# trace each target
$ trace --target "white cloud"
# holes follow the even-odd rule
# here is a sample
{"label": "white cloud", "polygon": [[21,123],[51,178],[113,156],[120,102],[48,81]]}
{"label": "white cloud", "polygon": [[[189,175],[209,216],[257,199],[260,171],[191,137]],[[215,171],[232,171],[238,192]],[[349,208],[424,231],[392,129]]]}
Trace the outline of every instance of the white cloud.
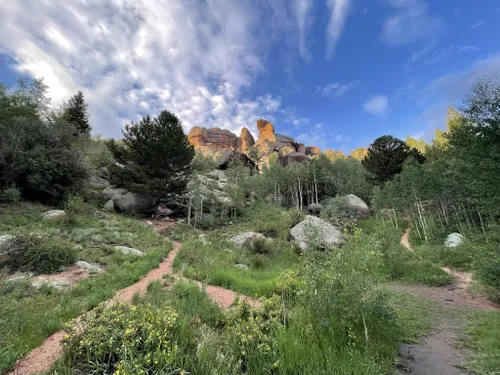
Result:
{"label": "white cloud", "polygon": [[444,30],[444,21],[441,17],[430,14],[427,3],[422,0],[384,0],[387,4],[394,8],[395,12],[383,22],[382,31],[380,37],[382,41],[391,46],[404,45],[435,38]]}
{"label": "white cloud", "polygon": [[364,111],[372,114],[378,116],[382,116],[388,113],[389,109],[389,102],[387,97],[383,95],[378,94],[373,96],[366,101],[363,105]]}
{"label": "white cloud", "polygon": [[327,28],[327,50],[326,54],[328,58],[333,57],[336,45],[340,38],[344,30],[346,21],[350,8],[350,4],[351,0],[327,0],[327,6],[330,11],[330,19]]}
{"label": "white cloud", "polygon": [[480,27],[484,25],[484,22],[482,21],[480,21],[476,23],[471,25],[470,29],[471,27],[471,29]]}
{"label": "white cloud", "polygon": [[311,60],[311,56],[308,50],[307,43],[307,38],[308,30],[312,23],[312,17],[311,12],[313,4],[313,0],[295,0],[295,13],[299,35],[299,51],[301,56],[307,60]]}
{"label": "white cloud", "polygon": [[477,51],[478,49],[477,47],[473,46],[463,46],[457,51],[460,52]]}
{"label": "white cloud", "polygon": [[[108,136],[119,137],[121,125],[147,113],[155,115],[162,109],[167,109],[178,115],[187,130],[193,126],[216,126],[238,132],[245,125],[255,132],[255,120],[260,117],[272,117],[280,112],[282,98],[264,94],[257,98],[248,97],[248,90],[258,75],[265,71],[266,56],[276,40],[290,36],[289,31],[297,27],[289,2],[276,0],[271,4],[216,0],[205,1],[189,0],[139,0],[132,2],[120,0],[107,1],[95,0],[61,2],[56,0],[37,1],[17,0],[0,2],[0,52],[13,60],[15,69],[28,75],[45,78],[55,105],[59,104],[77,91],[82,89],[90,106],[91,119],[94,130]],[[301,14],[301,26],[305,36],[312,1],[303,1],[306,5]],[[289,48],[297,48],[298,42],[294,39]]]}
{"label": "white cloud", "polygon": [[353,81],[347,84],[335,83],[331,83],[324,86],[317,86],[316,93],[320,93],[324,96],[329,96],[335,98],[340,98],[359,85],[360,81]]}

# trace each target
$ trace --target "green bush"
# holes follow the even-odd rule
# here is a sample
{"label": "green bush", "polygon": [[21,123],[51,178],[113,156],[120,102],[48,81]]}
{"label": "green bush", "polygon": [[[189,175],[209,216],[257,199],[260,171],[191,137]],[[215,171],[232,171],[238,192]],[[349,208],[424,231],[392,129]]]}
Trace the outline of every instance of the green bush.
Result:
{"label": "green bush", "polygon": [[355,212],[354,212],[348,207],[347,200],[345,197],[338,196],[334,198],[329,198],[322,202],[324,208],[320,215],[320,217],[330,222],[336,226],[352,234],[357,225],[357,217]]}
{"label": "green bush", "polygon": [[96,210],[95,206],[87,202],[85,202],[84,198],[78,195],[71,195],[67,200],[65,205],[65,209],[66,213],[70,216],[89,215],[93,214]]}
{"label": "green bush", "polygon": [[16,252],[10,253],[5,265],[15,270],[28,271],[43,274],[57,272],[63,267],[73,264],[77,259],[77,252],[73,245],[58,237],[50,237],[46,235],[41,235],[33,234],[20,239],[22,244]]}
{"label": "green bush", "polygon": [[473,263],[474,274],[483,284],[490,288],[489,293],[491,298],[496,301],[500,301],[500,246],[496,245],[492,246],[477,246],[478,255]]}
{"label": "green bush", "polygon": [[0,203],[15,203],[19,202],[21,198],[21,194],[19,189],[15,188],[9,188],[0,192]]}

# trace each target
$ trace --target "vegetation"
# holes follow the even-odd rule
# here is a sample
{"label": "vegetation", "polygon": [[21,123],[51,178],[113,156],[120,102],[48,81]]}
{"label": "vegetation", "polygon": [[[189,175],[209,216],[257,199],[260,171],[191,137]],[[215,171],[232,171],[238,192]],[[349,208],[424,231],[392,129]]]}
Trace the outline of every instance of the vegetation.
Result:
{"label": "vegetation", "polygon": [[71,97],[67,104],[64,105],[62,111],[62,118],[68,122],[74,125],[78,133],[83,134],[90,134],[92,128],[89,122],[88,106],[85,101],[83,94],[80,90],[78,93]]}
{"label": "vegetation", "polygon": [[140,191],[145,191],[158,199],[167,198],[182,193],[186,187],[191,169],[191,162],[194,156],[194,149],[189,143],[178,118],[168,111],[163,111],[156,117],[144,116],[138,124],[133,122],[127,125],[123,131],[123,140],[119,142],[109,140],[108,145],[113,156],[118,164],[113,165],[112,172],[113,180],[117,185]]}

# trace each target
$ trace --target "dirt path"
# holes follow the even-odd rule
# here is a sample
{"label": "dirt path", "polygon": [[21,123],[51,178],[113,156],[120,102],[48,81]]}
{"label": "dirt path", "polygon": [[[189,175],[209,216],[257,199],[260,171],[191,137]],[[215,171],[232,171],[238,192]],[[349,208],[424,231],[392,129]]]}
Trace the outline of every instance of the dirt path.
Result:
{"label": "dirt path", "polygon": [[[466,350],[458,347],[459,341],[464,329],[464,322],[459,320],[451,310],[432,332],[422,339],[419,344],[403,344],[400,348],[397,374],[439,375],[465,375],[470,373],[462,367],[468,354]],[[472,280],[472,274],[463,272],[454,271],[447,267],[441,268],[455,279],[455,284],[451,286],[437,287],[418,285],[392,285],[391,289],[415,295],[439,302],[442,307],[449,308],[468,308],[486,310],[493,310],[500,309],[500,307],[482,296],[475,296],[466,291]],[[404,232],[400,243],[408,249],[412,250],[409,241],[410,227]]]}
{"label": "dirt path", "polygon": [[[39,346],[33,350],[26,356],[17,362],[14,370],[6,375],[32,375],[44,372],[50,369],[61,355],[63,350],[62,344],[66,331],[62,330],[51,335]],[[117,292],[113,298],[105,303],[108,308],[118,302],[131,302],[134,295],[138,293],[143,294],[145,293],[149,284],[153,281],[158,280],[162,280],[164,275],[168,274],[180,279],[182,277],[175,274],[173,268],[173,263],[182,245],[178,242],[174,242],[174,247],[165,260],[161,262],[159,266],[149,272],[146,276],[136,283]],[[207,286],[199,282],[195,282],[201,287],[204,287],[207,294],[220,308],[228,308],[239,296],[236,292],[216,286]],[[240,298],[252,306],[256,306],[259,304],[257,300],[244,296]],[[166,225],[157,224],[152,227],[159,232],[172,224]],[[73,324],[78,325],[78,318],[76,318]]]}

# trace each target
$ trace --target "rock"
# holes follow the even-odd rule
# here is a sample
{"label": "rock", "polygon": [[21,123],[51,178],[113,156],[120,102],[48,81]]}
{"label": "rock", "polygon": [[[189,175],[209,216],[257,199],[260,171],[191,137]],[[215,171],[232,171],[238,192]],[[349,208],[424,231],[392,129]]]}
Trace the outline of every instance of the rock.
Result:
{"label": "rock", "polygon": [[101,200],[102,196],[100,192],[92,189],[85,189],[83,193],[85,200],[89,202],[93,202]]}
{"label": "rock", "polygon": [[249,151],[250,151],[251,147],[255,145],[255,141],[253,136],[250,132],[245,126],[244,128],[242,128],[239,140],[239,151],[240,151],[248,155]]}
{"label": "rock", "polygon": [[107,187],[102,192],[105,197],[109,199],[114,199],[114,198],[125,194],[129,192],[129,190],[128,189],[112,187]]}
{"label": "rock", "polygon": [[19,249],[20,243],[16,236],[12,235],[3,235],[1,236],[0,237],[0,255],[7,254],[14,251]]}
{"label": "rock", "polygon": [[97,266],[84,261],[78,261],[74,264],[78,267],[84,270],[88,271],[92,273],[101,273],[102,271],[102,269],[101,268]]}
{"label": "rock", "polygon": [[318,155],[321,151],[320,148],[313,146],[307,146],[306,149],[306,155],[310,156],[314,156]]}
{"label": "rock", "polygon": [[114,204],[112,199],[110,199],[104,204],[103,209],[105,211],[110,212],[114,211]]}
{"label": "rock", "polygon": [[448,235],[445,241],[444,245],[447,247],[456,247],[461,245],[465,241],[465,237],[459,233],[455,232]]}
{"label": "rock", "polygon": [[109,181],[111,177],[111,174],[108,168],[106,167],[100,167],[98,173],[99,177],[103,178],[104,179]]}
{"label": "rock", "polygon": [[265,236],[259,233],[253,232],[245,232],[237,235],[229,239],[229,242],[231,242],[235,244],[235,245],[239,247],[243,247],[245,245],[253,243],[256,239],[260,239],[265,240],[266,238]]}
{"label": "rock", "polygon": [[154,201],[152,197],[147,194],[129,191],[125,194],[121,195],[117,195],[112,199],[115,207],[118,211],[127,213],[140,215],[141,214],[149,214],[153,211]]}
{"label": "rock", "polygon": [[236,264],[235,265],[234,267],[239,269],[248,270],[249,268],[248,266],[244,264],[238,264],[240,263]]}
{"label": "rock", "polygon": [[175,212],[164,204],[159,204],[156,208],[152,218],[155,220],[166,218],[169,216],[174,214]]}
{"label": "rock", "polygon": [[260,143],[264,143],[266,141],[270,143],[273,143],[277,141],[275,131],[275,129],[272,123],[268,121],[263,119],[259,119],[258,121],[257,119],[257,128],[259,132],[258,142]]}
{"label": "rock", "polygon": [[42,213],[42,216],[44,220],[56,220],[61,219],[66,216],[66,214],[64,210],[52,210]]}
{"label": "rock", "polygon": [[237,148],[240,139],[233,133],[228,130],[217,128],[192,127],[188,135],[188,141],[197,149],[201,151],[214,150],[222,150],[228,148]]}
{"label": "rock", "polygon": [[124,246],[115,246],[114,248],[122,252],[122,254],[129,255],[129,254],[138,256],[142,256],[146,255],[141,251],[136,249]]}
{"label": "rock", "polygon": [[345,196],[347,205],[350,211],[351,211],[356,214],[357,218],[368,218],[370,215],[370,210],[368,206],[362,199],[357,196],[353,194],[349,194]]}
{"label": "rock", "polygon": [[319,215],[320,213],[324,208],[321,204],[315,203],[313,203],[309,205],[308,208],[309,213],[316,215]]}
{"label": "rock", "polygon": [[255,163],[245,154],[238,150],[233,150],[228,148],[224,152],[219,160],[218,166],[220,170],[226,170],[231,162],[236,161],[240,161],[246,166],[250,168],[255,168]]}
{"label": "rock", "polygon": [[334,246],[338,246],[342,244],[344,239],[344,234],[338,229],[327,222],[317,217],[308,215],[305,219],[291,229],[290,232],[291,236],[302,251],[306,250],[311,246],[317,246],[323,249],[327,249]]}
{"label": "rock", "polygon": [[110,186],[111,185],[109,181],[100,177],[96,176],[91,176],[88,181],[88,182],[87,186],[91,189],[104,189]]}
{"label": "rock", "polygon": [[280,164],[285,167],[292,164],[304,162],[309,160],[309,158],[307,155],[297,152],[292,152],[285,155],[280,155],[279,158]]}

